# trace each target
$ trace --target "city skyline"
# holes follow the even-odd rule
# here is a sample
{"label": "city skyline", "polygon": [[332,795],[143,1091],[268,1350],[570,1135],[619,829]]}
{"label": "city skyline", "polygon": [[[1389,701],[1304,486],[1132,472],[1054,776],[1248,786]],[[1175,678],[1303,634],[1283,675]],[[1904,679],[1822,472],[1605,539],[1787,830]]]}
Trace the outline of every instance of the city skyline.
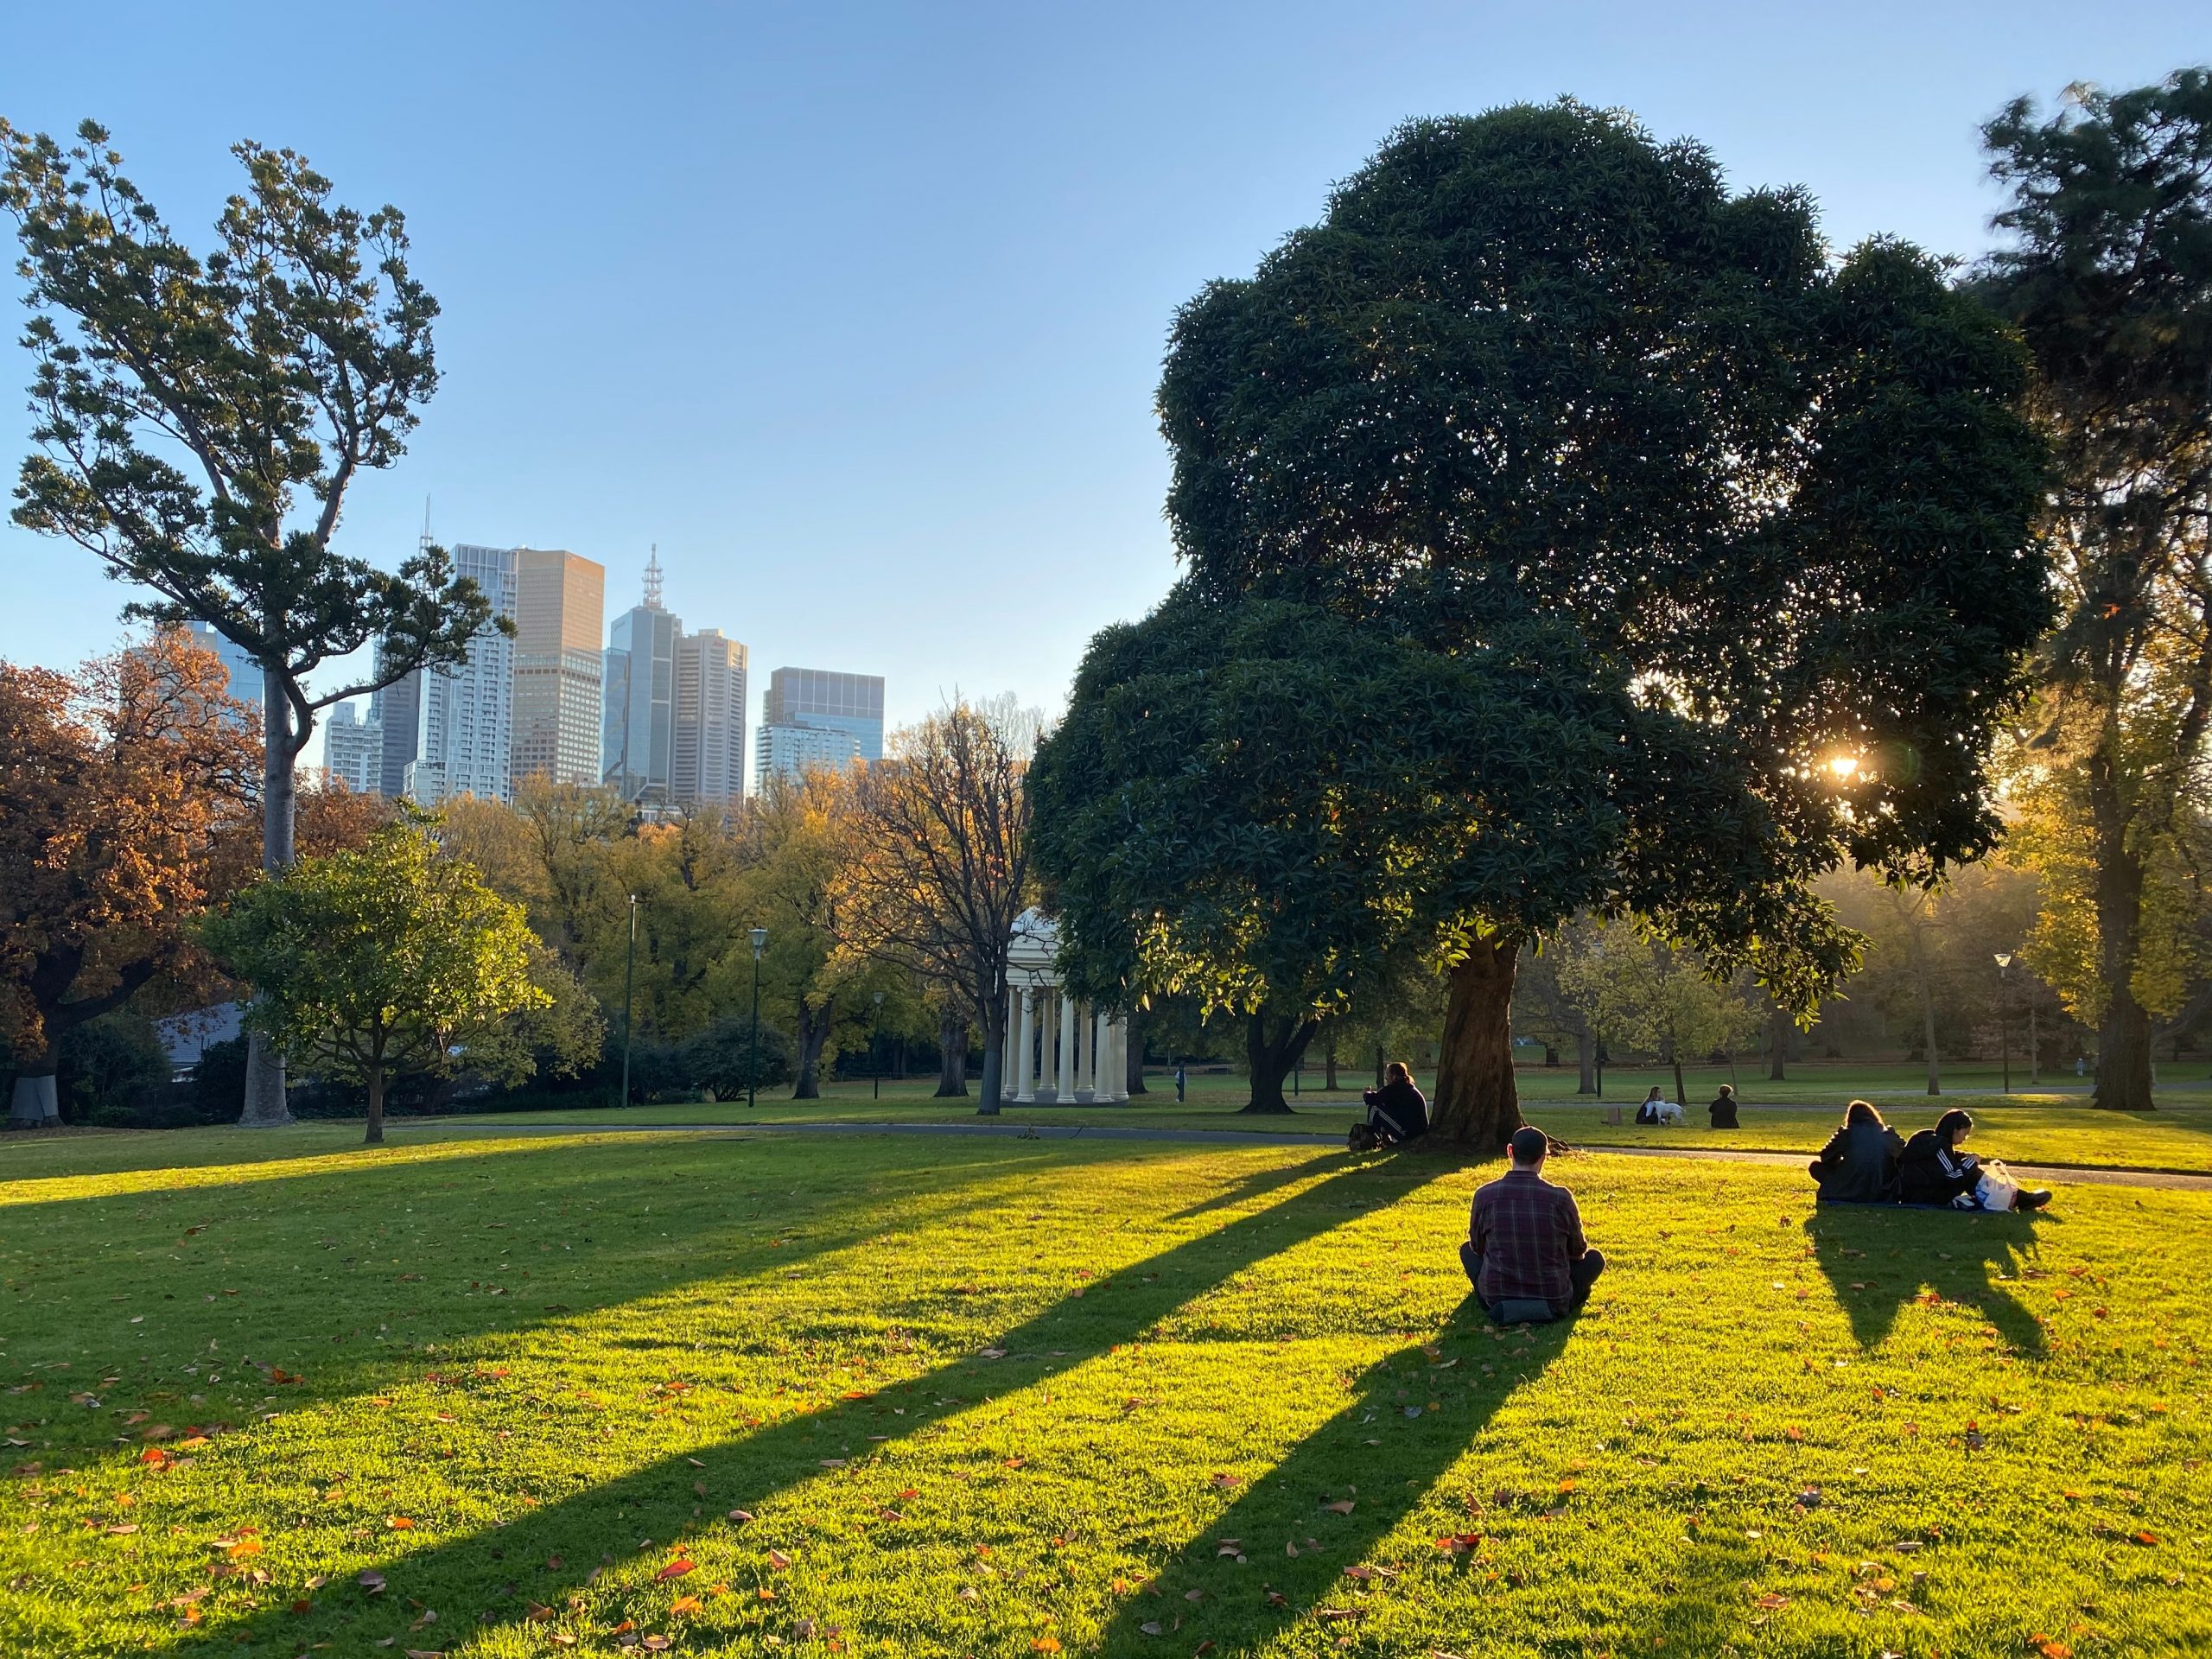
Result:
{"label": "city skyline", "polygon": [[[758,664],[817,659],[824,593],[839,607],[837,657],[887,676],[892,726],[911,723],[957,690],[1058,708],[1088,637],[1156,603],[1178,573],[1160,509],[1168,476],[1151,401],[1173,314],[1211,279],[1244,276],[1404,119],[1572,94],[1712,145],[1735,188],[1796,183],[1814,193],[1839,246],[1882,231],[1967,257],[1992,245],[1976,124],[2023,92],[2049,104],[2078,78],[2131,86],[2206,54],[2198,7],[2014,5],[2002,30],[1966,9],[1583,8],[1146,6],[1020,18],[978,7],[670,8],[652,30],[614,31],[582,7],[405,9],[389,29],[245,3],[203,14],[122,1],[98,66],[69,48],[69,9],[25,11],[0,62],[0,109],[17,125],[65,135],[88,115],[109,123],[132,174],[197,247],[239,178],[227,147],[245,137],[301,150],[352,206],[405,210],[418,274],[438,300],[439,391],[397,467],[364,476],[349,499],[339,550],[391,567],[413,550],[428,495],[446,535],[579,550],[625,574],[658,541],[678,614],[734,619]],[[125,599],[89,555],[0,525],[0,563],[22,603],[0,612],[0,657],[62,664],[115,648]],[[28,360],[8,328],[0,342],[0,456],[8,478],[29,448]],[[549,99],[591,118],[549,130]]]}

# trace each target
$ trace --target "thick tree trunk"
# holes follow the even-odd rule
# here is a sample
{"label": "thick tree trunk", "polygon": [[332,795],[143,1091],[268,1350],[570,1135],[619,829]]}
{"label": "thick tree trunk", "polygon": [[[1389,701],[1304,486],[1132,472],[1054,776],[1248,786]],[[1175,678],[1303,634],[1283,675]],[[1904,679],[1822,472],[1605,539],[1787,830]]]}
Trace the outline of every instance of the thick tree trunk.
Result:
{"label": "thick tree trunk", "polygon": [[1294,1070],[1319,1022],[1311,1018],[1300,1020],[1284,1016],[1271,1019],[1262,1012],[1248,1016],[1246,1039],[1251,1096],[1243,1113],[1287,1113],[1293,1110],[1283,1093],[1282,1082]]}
{"label": "thick tree trunk", "polygon": [[966,1022],[949,1010],[939,1016],[940,1078],[934,1098],[967,1097],[968,1090],[966,1081],[969,1031]]}
{"label": "thick tree trunk", "polygon": [[1596,1045],[1594,1034],[1586,1031],[1577,1034],[1579,1079],[1577,1094],[1595,1096],[1599,1091],[1596,1078]]}
{"label": "thick tree trunk", "polygon": [[1435,1090],[1434,1130],[1440,1137],[1489,1150],[1500,1147],[1523,1122],[1519,1109],[1510,1050],[1510,1013],[1519,949],[1517,939],[1478,943],[1465,959],[1452,969]]}
{"label": "thick tree trunk", "polygon": [[2133,971],[2139,949],[2144,875],[2139,858],[2128,849],[2119,810],[2101,798],[2105,791],[2093,785],[2092,795],[2098,850],[2097,907],[2102,978],[2107,1001],[2100,1027],[2099,1059],[2092,1104],[2102,1109],[2143,1111],[2153,1110],[2151,1021],[2133,988]]}
{"label": "thick tree trunk", "polygon": [[[266,874],[279,874],[295,863],[296,798],[295,765],[306,734],[295,734],[283,677],[273,671],[264,671],[263,693],[264,741],[264,868]],[[240,1127],[280,1127],[293,1122],[287,1099],[285,1060],[282,1051],[258,1032],[251,1033]]]}
{"label": "thick tree trunk", "polygon": [[1376,1049],[1375,1078],[1374,1086],[1378,1091],[1387,1084],[1386,1071],[1387,1064],[1383,1045],[1378,1043]]}
{"label": "thick tree trunk", "polygon": [[1787,1046],[1789,1033],[1794,1023],[1784,1011],[1777,1007],[1770,1014],[1768,1024],[1770,1051],[1769,1078],[1772,1081],[1785,1081]]}
{"label": "thick tree trunk", "polygon": [[384,1141],[384,1104],[386,1077],[381,1068],[371,1068],[366,1077],[367,1108],[365,1144],[378,1145]]}
{"label": "thick tree trunk", "polygon": [[1334,1094],[1339,1088],[1335,1033],[1332,1031],[1325,1043],[1325,1092]]}
{"label": "thick tree trunk", "polygon": [[36,1128],[59,1124],[57,1077],[58,1069],[58,1041],[49,1040],[42,1052],[23,1062],[14,1080],[8,1122],[10,1128]]}
{"label": "thick tree trunk", "polygon": [[1148,1093],[1143,1077],[1144,1052],[1143,1015],[1134,1012],[1128,1015],[1126,1029],[1126,1061],[1124,1084],[1126,1093],[1132,1097]]}
{"label": "thick tree trunk", "polygon": [[982,996],[983,1052],[977,1116],[996,1116],[1001,1113],[1001,1092],[1006,1039],[1007,995],[1003,980],[985,988]]}
{"label": "thick tree trunk", "polygon": [[835,1021],[835,996],[811,1009],[803,997],[797,1001],[798,1062],[792,1100],[819,1099],[819,1058]]}

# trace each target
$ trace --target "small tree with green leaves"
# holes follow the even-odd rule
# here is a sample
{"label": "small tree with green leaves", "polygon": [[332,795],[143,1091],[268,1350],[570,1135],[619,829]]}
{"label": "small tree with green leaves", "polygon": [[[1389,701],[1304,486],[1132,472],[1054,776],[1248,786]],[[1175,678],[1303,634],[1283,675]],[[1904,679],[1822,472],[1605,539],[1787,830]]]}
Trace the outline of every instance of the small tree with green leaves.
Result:
{"label": "small tree with green leaves", "polygon": [[245,892],[228,912],[208,921],[203,935],[210,951],[258,993],[245,1019],[288,1055],[323,1073],[359,1082],[367,1092],[367,1142],[382,1141],[385,1088],[396,1074],[448,1069],[479,1042],[501,1047],[503,1021],[554,1001],[531,978],[538,946],[522,909],[488,890],[471,866],[441,855],[427,821],[417,817],[378,832],[365,849],[307,859]]}
{"label": "small tree with green leaves", "polygon": [[[410,272],[404,215],[390,206],[365,214],[332,201],[332,185],[296,154],[244,142],[233,149],[248,178],[218,219],[214,249],[203,257],[182,242],[128,176],[105,130],[87,120],[71,149],[0,122],[0,207],[17,223],[26,280],[35,453],[22,462],[14,520],[29,530],[72,540],[103,561],[111,575],[153,592],[125,614],[207,624],[261,664],[264,728],[263,867],[275,874],[295,858],[296,772],[321,709],[393,683],[416,669],[462,661],[471,636],[493,620],[487,600],[439,549],[428,547],[390,573],[333,548],[349,486],[365,471],[393,466],[437,381],[429,334],[437,303]],[[250,1125],[287,1122],[282,1059],[257,1040],[241,1120]],[[309,674],[374,645],[374,665],[308,690]]]}
{"label": "small tree with green leaves", "polygon": [[1562,995],[1606,1040],[1655,1052],[1673,1073],[1676,1100],[1687,1105],[1682,1057],[1736,1047],[1757,1033],[1764,1016],[1738,987],[1711,978],[1703,963],[1649,936],[1631,920],[1624,919],[1585,929],[1560,952],[1554,972]]}

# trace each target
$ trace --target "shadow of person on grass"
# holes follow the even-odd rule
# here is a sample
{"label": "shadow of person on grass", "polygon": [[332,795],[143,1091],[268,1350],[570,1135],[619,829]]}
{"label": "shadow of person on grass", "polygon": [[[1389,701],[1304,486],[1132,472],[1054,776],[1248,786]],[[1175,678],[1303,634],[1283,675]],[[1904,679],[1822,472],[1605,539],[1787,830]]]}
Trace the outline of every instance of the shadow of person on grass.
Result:
{"label": "shadow of person on grass", "polygon": [[[1061,1376],[1150,1332],[1163,1318],[1260,1262],[1334,1229],[1348,1218],[1348,1197],[1375,1186],[1371,1171],[1341,1168],[1305,1190],[1150,1256],[1128,1263],[979,1344],[976,1352],[942,1363],[910,1379],[772,1422],[716,1446],[666,1457],[493,1526],[375,1562],[391,1592],[388,1608],[346,1593],[303,1614],[268,1608],[207,1629],[236,1644],[278,1639],[289,1646],[385,1632],[404,1598],[421,1598],[435,1584],[450,1622],[494,1624],[521,1616],[525,1603],[555,1608],[600,1576],[597,1566],[635,1558],[647,1538],[660,1554],[700,1531],[699,1492],[759,1510],[801,1484],[828,1478],[852,1487],[855,1501],[885,1483],[874,1476],[877,1458],[965,1413],[978,1391],[1004,1396]],[[902,1529],[919,1542],[929,1535],[919,1522],[888,1530],[881,1542],[893,1548]],[[1426,1184],[1414,1175],[1395,1184],[1402,1193]],[[864,1449],[845,1458],[824,1456],[849,1444]],[[1308,1173],[1337,1160],[1307,1161]]]}
{"label": "shadow of person on grass", "polygon": [[2053,1224],[2049,1216],[2010,1212],[1955,1211],[1887,1205],[1818,1205],[1804,1222],[1804,1230],[1862,1349],[1872,1350],[1886,1338],[1907,1303],[1943,1301],[1970,1306],[1986,1319],[2016,1353],[2039,1357],[2044,1350],[2044,1332],[2034,1315],[1997,1281],[2017,1281],[2035,1256],[2037,1227]]}
{"label": "shadow of person on grass", "polygon": [[[1360,1375],[1349,1403],[1244,1491],[1150,1586],[1131,1595],[1107,1627],[1094,1651],[1103,1656],[1160,1653],[1159,1637],[1172,1634],[1185,1650],[1233,1627],[1236,1650],[1265,1650],[1285,1630],[1312,1615],[1341,1636],[1358,1631],[1374,1598],[1389,1595],[1401,1563],[1378,1560],[1373,1553],[1458,1461],[1514,1391],[1538,1377],[1565,1350],[1576,1320],[1529,1328],[1527,1348],[1486,1377],[1478,1363],[1494,1346],[1471,1339],[1492,1326],[1471,1294],[1433,1338],[1396,1350]],[[1250,1564],[1233,1572],[1224,1570],[1223,1540],[1240,1544]],[[1447,1559],[1432,1537],[1420,1540],[1418,1567]],[[1449,1523],[1452,1534],[1471,1534],[1480,1523],[1463,1515]]]}

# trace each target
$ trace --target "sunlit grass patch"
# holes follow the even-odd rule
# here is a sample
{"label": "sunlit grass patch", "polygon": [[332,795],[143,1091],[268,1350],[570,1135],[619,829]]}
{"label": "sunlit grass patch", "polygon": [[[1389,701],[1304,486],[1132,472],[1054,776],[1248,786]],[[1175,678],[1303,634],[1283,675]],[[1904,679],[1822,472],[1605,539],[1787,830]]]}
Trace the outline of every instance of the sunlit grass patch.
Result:
{"label": "sunlit grass patch", "polygon": [[22,1653],[390,1651],[794,1653],[1567,1653],[2021,1654],[2036,1634],[2082,1654],[2194,1651],[2212,1637],[2205,1597],[2208,1200],[2200,1195],[2072,1187],[2044,1219],[1807,1210],[1803,1179],[1783,1170],[1587,1156],[1561,1167],[1614,1266],[1573,1325],[1500,1332],[1472,1318],[1452,1250],[1478,1171],[1300,1148],[720,1136],[433,1141],[358,1158],[308,1135],[283,1180],[267,1161],[186,1171],[167,1187],[103,1142],[111,1174],[72,1178],[58,1165],[0,1211],[9,1503],[0,1550],[0,1649]]}

